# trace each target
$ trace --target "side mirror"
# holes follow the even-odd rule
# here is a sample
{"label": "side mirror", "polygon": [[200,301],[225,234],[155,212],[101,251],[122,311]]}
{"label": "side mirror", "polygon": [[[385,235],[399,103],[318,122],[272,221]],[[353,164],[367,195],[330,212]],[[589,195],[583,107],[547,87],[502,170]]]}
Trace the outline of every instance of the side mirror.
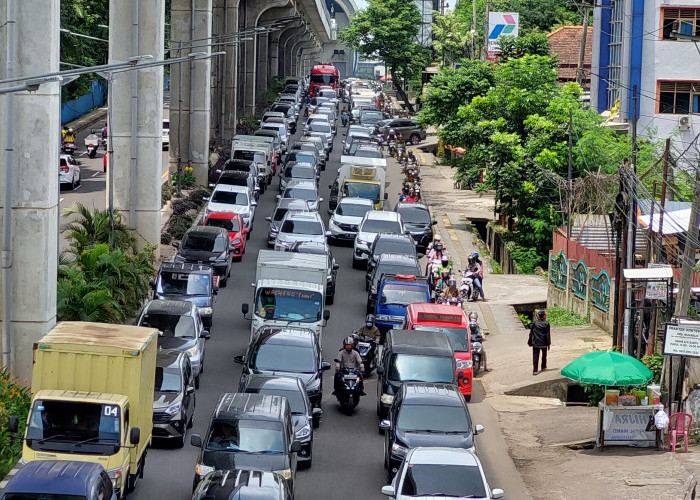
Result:
{"label": "side mirror", "polygon": [[317,199],[319,200],[318,201],[319,203],[324,201],[324,199],[325,198],[321,197]]}
{"label": "side mirror", "polygon": [[265,216],[265,220],[269,222],[273,221],[272,220],[272,217],[271,216],[267,216],[266,218]]}
{"label": "side mirror", "polygon": [[432,225],[437,225],[437,221],[435,220],[433,220],[432,223]]}
{"label": "side mirror", "polygon": [[214,286],[213,291],[213,295],[218,295],[219,288],[218,286]]}
{"label": "side mirror", "polygon": [[320,408],[317,407],[313,408],[311,413],[312,417],[319,417],[323,414],[323,410]]}
{"label": "side mirror", "polygon": [[186,388],[186,394],[189,395],[193,394],[195,391],[195,387],[191,385],[188,385]]}
{"label": "side mirror", "polygon": [[383,293],[380,298],[380,302],[381,304],[385,304],[387,300],[385,295]]}
{"label": "side mirror", "polygon": [[150,288],[155,289],[156,285],[155,280],[151,279],[150,281],[149,279],[149,284]]}
{"label": "side mirror", "polygon": [[244,364],[245,362],[245,356],[241,355],[239,355],[234,357],[234,362],[238,364]]}
{"label": "side mirror", "polygon": [[505,492],[501,489],[497,488],[492,490],[492,498],[495,499],[499,499],[503,497],[504,493]]}
{"label": "side mirror", "polygon": [[477,424],[474,429],[474,434],[477,435],[482,432],[484,431],[484,426],[479,424]]}
{"label": "side mirror", "polygon": [[388,193],[384,193],[384,200],[388,200]]}
{"label": "side mirror", "polygon": [[210,332],[209,330],[202,330],[199,337],[207,339],[211,337]]}
{"label": "side mirror", "polygon": [[391,424],[390,420],[382,420],[380,423],[380,429],[387,430],[388,430],[391,428]]}
{"label": "side mirror", "polygon": [[323,314],[323,319],[326,321],[328,321],[330,318],[331,313],[330,312],[328,309],[324,309]]}
{"label": "side mirror", "polygon": [[384,368],[380,366],[377,366],[376,369],[376,371],[378,375],[382,375],[384,372]]}
{"label": "side mirror", "polygon": [[200,447],[202,446],[202,442],[201,437],[199,434],[192,434],[191,437],[190,441],[191,445],[196,447]]}
{"label": "side mirror", "polygon": [[281,199],[281,195],[277,194],[279,195],[276,195],[276,199],[279,200]]}
{"label": "side mirror", "polygon": [[132,427],[130,431],[129,440],[131,445],[137,445],[140,441],[140,428],[138,427]]}
{"label": "side mirror", "polygon": [[180,245],[180,242],[176,241],[174,241],[173,243],[172,241],[172,246],[179,249]]}
{"label": "side mirror", "polygon": [[[330,190],[331,189],[333,188],[333,184],[329,184],[328,186]],[[330,214],[330,211],[329,212]]]}
{"label": "side mirror", "polygon": [[387,496],[394,497],[395,495],[395,490],[394,486],[390,484],[391,485],[385,485],[381,488],[381,492],[382,494]]}
{"label": "side mirror", "polygon": [[296,441],[293,441],[290,447],[290,451],[294,453],[298,453],[301,452],[302,448],[301,444],[299,441],[295,440]]}
{"label": "side mirror", "polygon": [[10,433],[17,433],[19,428],[19,417],[16,415],[10,415],[9,420],[8,429]]}
{"label": "side mirror", "polygon": [[257,206],[257,202],[255,201],[251,201],[250,205],[253,207]]}
{"label": "side mirror", "polygon": [[256,192],[259,192],[260,190],[261,189],[257,186],[252,189]]}
{"label": "side mirror", "polygon": [[205,201],[209,201],[210,199],[210,197],[208,196],[204,196],[201,198]]}
{"label": "side mirror", "polygon": [[333,270],[338,270],[340,266],[338,265],[340,264],[334,263],[333,266]]}
{"label": "side mirror", "polygon": [[241,305],[241,309],[242,313],[244,316],[248,314],[249,310],[249,305],[248,303],[244,303]]}
{"label": "side mirror", "polygon": [[326,237],[331,237],[332,235],[331,231],[326,231],[325,234]]}
{"label": "side mirror", "polygon": [[[326,371],[330,369],[331,367],[330,363],[326,362],[322,362],[321,365],[321,371]],[[334,360],[334,361],[339,362],[338,360]]]}
{"label": "side mirror", "polygon": [[340,363],[340,359],[336,358],[334,358],[334,362],[336,363]]}
{"label": "side mirror", "polygon": [[208,187],[213,189],[215,186],[215,184],[213,183],[209,183]]}

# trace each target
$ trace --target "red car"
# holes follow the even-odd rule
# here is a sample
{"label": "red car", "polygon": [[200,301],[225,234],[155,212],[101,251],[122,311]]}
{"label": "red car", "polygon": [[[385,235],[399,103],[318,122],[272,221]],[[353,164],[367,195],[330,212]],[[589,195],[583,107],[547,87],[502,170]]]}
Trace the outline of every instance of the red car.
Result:
{"label": "red car", "polygon": [[235,260],[236,259],[240,260],[245,252],[245,246],[249,231],[242,220],[240,214],[229,212],[212,212],[206,218],[203,225],[219,227],[226,229],[229,234],[229,239]]}

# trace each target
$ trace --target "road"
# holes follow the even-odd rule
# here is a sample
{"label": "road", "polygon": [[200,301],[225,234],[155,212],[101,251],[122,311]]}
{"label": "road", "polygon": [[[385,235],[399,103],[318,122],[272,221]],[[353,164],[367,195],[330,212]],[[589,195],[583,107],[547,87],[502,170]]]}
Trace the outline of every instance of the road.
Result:
{"label": "road", "polygon": [[[341,413],[332,391],[332,370],[325,373],[322,424],[315,431],[313,450],[313,467],[298,471],[295,496],[299,499],[333,498],[341,500],[374,499],[385,498],[379,493],[386,477],[383,465],[383,437],[378,434],[378,420],[376,414],[376,373],[365,381],[367,395],[352,416]],[[240,313],[241,302],[252,302],[252,288],[234,285],[253,283],[258,249],[266,248],[267,224],[264,218],[275,208],[276,181],[273,188],[260,197],[254,228],[242,261],[234,265],[229,286],[220,290],[216,300],[211,337],[206,346],[205,370],[197,393],[195,423],[191,432],[204,435],[216,401],[222,392],[236,392],[241,370],[233,361],[234,355],[244,354],[249,337],[250,325]],[[329,306],[331,317],[323,334],[324,360],[332,362],[344,336],[364,323],[366,296],[364,289],[364,271],[352,270],[352,248],[333,246],[333,252],[339,266],[335,305]],[[197,450],[188,444],[181,450],[155,446],[149,451],[144,477],[130,498],[145,500],[155,498],[182,499],[191,498],[191,487]],[[480,454],[488,453],[492,445],[497,453],[483,459],[491,485],[508,490],[509,478],[500,465],[510,460],[499,432],[493,411],[482,407],[483,389],[477,381],[475,396],[469,405],[475,422],[486,426],[486,432],[476,438]],[[322,213],[327,222],[328,186],[335,177],[340,158],[342,132],[338,132],[334,149],[320,183],[324,199]],[[389,165],[388,192],[390,197],[388,208],[395,205],[400,183],[398,168],[394,163]],[[492,422],[478,418],[493,418]]]}

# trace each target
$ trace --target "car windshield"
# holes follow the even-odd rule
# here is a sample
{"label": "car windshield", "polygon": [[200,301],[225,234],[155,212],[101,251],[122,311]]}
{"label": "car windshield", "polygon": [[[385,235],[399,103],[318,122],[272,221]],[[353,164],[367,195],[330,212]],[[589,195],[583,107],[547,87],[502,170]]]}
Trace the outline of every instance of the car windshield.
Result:
{"label": "car windshield", "polygon": [[331,84],[336,82],[336,78],[335,75],[325,74],[311,74],[310,79],[310,83],[325,84]]}
{"label": "car windshield", "polygon": [[324,234],[323,227],[319,222],[315,221],[292,220],[288,220],[284,222],[280,231],[282,233],[286,233],[306,235],[320,235]]}
{"label": "car windshield", "polygon": [[252,354],[251,367],[258,370],[311,373],[316,370],[314,351],[312,347],[308,346],[301,346],[265,343],[260,345]]}
{"label": "car windshield", "polygon": [[284,176],[286,177],[304,179],[315,179],[315,173],[313,168],[296,167],[292,166],[293,167],[288,167],[285,171]]}
{"label": "car windshield", "polygon": [[275,212],[273,216],[273,221],[277,221],[278,222],[282,220],[284,216],[288,211],[288,209],[286,208],[278,208]]}
{"label": "car windshield", "polygon": [[231,451],[253,453],[285,453],[283,425],[279,422],[251,420],[238,420],[229,422],[214,422],[208,436],[206,449],[211,450]]}
{"label": "car windshield", "polygon": [[382,154],[378,150],[374,149],[360,149],[358,148],[355,152],[353,156],[360,158],[382,158]]}
{"label": "car windshield", "polygon": [[382,289],[382,304],[393,305],[406,305],[414,303],[423,303],[428,301],[425,288],[421,286],[404,285],[388,283]]}
{"label": "car windshield", "polygon": [[270,389],[263,387],[257,391],[257,393],[267,395],[284,397],[288,400],[290,407],[291,413],[302,415],[307,413],[307,407],[304,396],[300,391],[277,389]]}
{"label": "car windshield", "polygon": [[372,284],[376,286],[378,281],[382,274],[395,274],[416,275],[420,275],[420,268],[416,264],[412,264],[404,263],[406,264],[392,263],[380,263],[376,268],[374,272]]}
{"label": "car windshield", "polygon": [[362,198],[377,201],[379,200],[380,188],[379,184],[355,182],[344,182],[343,191],[344,196]]}
{"label": "car windshield", "polygon": [[283,198],[290,198],[299,199],[307,201],[315,201],[317,198],[317,192],[313,189],[308,189],[296,187],[285,189],[284,193]]}
{"label": "car windshield", "polygon": [[463,328],[418,325],[413,329],[419,330],[445,333],[449,339],[452,345],[454,351],[461,352],[469,352],[470,350],[467,334],[467,330]]}
{"label": "car windshield", "polygon": [[179,393],[181,390],[181,375],[178,370],[170,368],[156,367],[155,374],[155,392],[175,392]]}
{"label": "car windshield", "polygon": [[412,241],[406,238],[404,239],[390,238],[382,238],[380,237],[376,243],[373,250],[373,254],[378,257],[380,255],[384,253],[393,253],[413,255],[415,252],[415,248]]}
{"label": "car windshield", "polygon": [[157,292],[163,294],[175,294],[196,295],[209,296],[211,289],[211,280],[208,275],[183,273],[177,271],[171,272],[161,272],[158,282]]}
{"label": "car windshield", "polygon": [[223,235],[214,235],[195,232],[187,232],[183,238],[181,244],[181,249],[187,251],[199,251],[215,253],[220,253],[224,252],[228,241],[221,236]]}
{"label": "car windshield", "polygon": [[433,382],[454,383],[455,374],[453,363],[453,358],[432,356],[405,354],[393,354],[390,359],[389,363],[388,378],[393,381],[399,381],[412,380],[428,382]]}
{"label": "car windshield", "polygon": [[187,315],[181,315],[154,313],[147,313],[139,320],[139,326],[151,327],[159,330],[160,337],[175,338],[195,338],[195,328],[194,317]]}
{"label": "car windshield", "polygon": [[297,322],[316,322],[321,320],[322,314],[322,298],[321,293],[302,290],[263,287],[257,293],[255,314],[267,320],[279,320]]}
{"label": "car windshield", "polygon": [[330,127],[328,124],[320,122],[312,122],[309,126],[308,130],[312,132],[318,132],[329,133],[331,132]]}
{"label": "car windshield", "polygon": [[311,153],[297,152],[292,152],[287,155],[286,161],[293,161],[301,163],[302,162],[306,163],[315,164],[316,160],[315,156]]}
{"label": "car windshield", "polygon": [[212,202],[228,204],[239,205],[248,205],[248,197],[246,193],[240,192],[233,192],[220,190],[214,192],[211,198]]}
{"label": "car windshield", "polygon": [[363,232],[378,233],[382,232],[391,233],[402,233],[400,224],[396,221],[389,220],[367,219],[363,224],[361,229]]}
{"label": "car windshield", "polygon": [[469,433],[471,426],[468,414],[462,406],[415,405],[405,404],[400,407],[396,425],[398,429],[405,430],[426,430],[444,432]]}
{"label": "car windshield", "polygon": [[374,123],[378,121],[383,119],[383,116],[381,112],[370,111],[366,111],[362,113],[361,118],[363,122],[369,122]]}
{"label": "car windshield", "polygon": [[209,218],[205,225],[210,226],[223,228],[230,232],[238,232],[240,229],[239,218],[227,219]]}
{"label": "car windshield", "polygon": [[475,466],[434,464],[410,464],[406,469],[406,473],[402,487],[401,494],[406,496],[427,497],[431,496],[467,498],[471,497],[480,498],[488,498],[483,479],[479,468]]}
{"label": "car windshield", "polygon": [[431,223],[431,218],[429,213],[427,210],[416,208],[410,207],[412,208],[401,208],[399,211],[404,222],[412,223],[429,224]]}
{"label": "car windshield", "polygon": [[233,154],[233,159],[241,159],[251,161],[258,163],[264,163],[264,155],[261,153],[252,151],[240,150],[235,150]]}
{"label": "car windshield", "polygon": [[1,498],[4,500],[84,500],[86,499],[85,495],[75,495],[55,493],[43,493],[39,494],[33,493],[5,493]]}
{"label": "car windshield", "polygon": [[362,205],[354,203],[345,203],[341,202],[336,209],[336,214],[339,215],[352,217],[356,217],[360,218],[364,216],[366,212],[372,209],[372,207],[368,205]]}

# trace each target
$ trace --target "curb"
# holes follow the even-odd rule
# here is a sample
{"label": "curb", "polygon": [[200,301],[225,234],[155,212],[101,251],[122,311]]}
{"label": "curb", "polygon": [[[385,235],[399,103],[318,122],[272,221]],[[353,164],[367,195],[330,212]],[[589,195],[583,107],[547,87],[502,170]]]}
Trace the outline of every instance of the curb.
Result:
{"label": "curb", "polygon": [[73,128],[76,133],[89,128],[94,124],[103,120],[106,120],[107,112],[107,107],[99,107],[101,108],[96,108],[82,116],[72,121],[65,124],[66,127]]}

